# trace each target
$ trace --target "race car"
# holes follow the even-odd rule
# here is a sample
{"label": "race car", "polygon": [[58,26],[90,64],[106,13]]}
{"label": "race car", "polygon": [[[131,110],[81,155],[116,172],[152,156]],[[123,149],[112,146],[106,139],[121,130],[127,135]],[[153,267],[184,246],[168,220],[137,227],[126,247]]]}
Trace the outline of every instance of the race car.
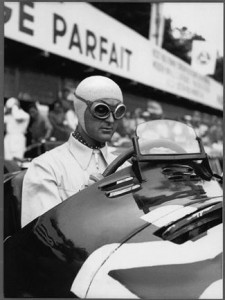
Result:
{"label": "race car", "polygon": [[[5,236],[4,247],[4,297],[98,298],[173,299],[222,299],[222,252],[223,248],[222,207],[222,177],[212,171],[201,141],[190,126],[177,121],[163,119],[146,122],[139,125],[133,138],[133,146],[119,156],[105,170],[103,179],[69,198],[11,235]],[[129,166],[119,170],[117,169],[127,161],[131,162]]]}

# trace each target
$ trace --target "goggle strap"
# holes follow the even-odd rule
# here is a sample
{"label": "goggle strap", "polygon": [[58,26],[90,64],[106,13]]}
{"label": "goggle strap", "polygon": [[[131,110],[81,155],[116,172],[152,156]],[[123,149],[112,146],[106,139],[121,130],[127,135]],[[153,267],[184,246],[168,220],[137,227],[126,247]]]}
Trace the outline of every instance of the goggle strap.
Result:
{"label": "goggle strap", "polygon": [[83,98],[82,97],[77,95],[75,91],[74,94],[76,97],[77,98],[82,101],[85,102],[93,102],[97,101],[112,100],[121,101],[121,100],[114,98],[111,97],[107,98],[102,98],[91,100],[87,100]]}

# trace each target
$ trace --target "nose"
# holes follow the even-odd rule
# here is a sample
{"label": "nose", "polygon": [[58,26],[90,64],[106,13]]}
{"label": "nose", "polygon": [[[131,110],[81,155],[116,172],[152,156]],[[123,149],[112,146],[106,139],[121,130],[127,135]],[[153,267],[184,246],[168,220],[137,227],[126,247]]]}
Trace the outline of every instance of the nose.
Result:
{"label": "nose", "polygon": [[114,117],[112,112],[111,111],[109,115],[106,119],[106,121],[112,123],[114,123]]}

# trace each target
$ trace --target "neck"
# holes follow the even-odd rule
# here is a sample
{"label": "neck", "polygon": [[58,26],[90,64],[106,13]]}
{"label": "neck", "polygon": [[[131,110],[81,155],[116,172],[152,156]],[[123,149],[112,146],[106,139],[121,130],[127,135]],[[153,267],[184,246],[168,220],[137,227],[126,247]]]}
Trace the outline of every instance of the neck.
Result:
{"label": "neck", "polygon": [[78,125],[73,135],[76,139],[87,146],[87,147],[95,149],[101,148],[105,146],[105,143],[97,141],[93,139],[89,136],[88,135],[79,124]]}

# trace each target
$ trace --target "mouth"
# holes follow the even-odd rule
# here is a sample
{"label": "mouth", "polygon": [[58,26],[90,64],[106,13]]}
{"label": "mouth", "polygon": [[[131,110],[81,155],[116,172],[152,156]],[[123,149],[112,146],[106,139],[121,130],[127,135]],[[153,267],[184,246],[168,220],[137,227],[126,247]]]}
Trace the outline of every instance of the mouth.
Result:
{"label": "mouth", "polygon": [[113,128],[109,127],[111,128],[102,128],[101,131],[106,134],[111,134],[113,130]]}

